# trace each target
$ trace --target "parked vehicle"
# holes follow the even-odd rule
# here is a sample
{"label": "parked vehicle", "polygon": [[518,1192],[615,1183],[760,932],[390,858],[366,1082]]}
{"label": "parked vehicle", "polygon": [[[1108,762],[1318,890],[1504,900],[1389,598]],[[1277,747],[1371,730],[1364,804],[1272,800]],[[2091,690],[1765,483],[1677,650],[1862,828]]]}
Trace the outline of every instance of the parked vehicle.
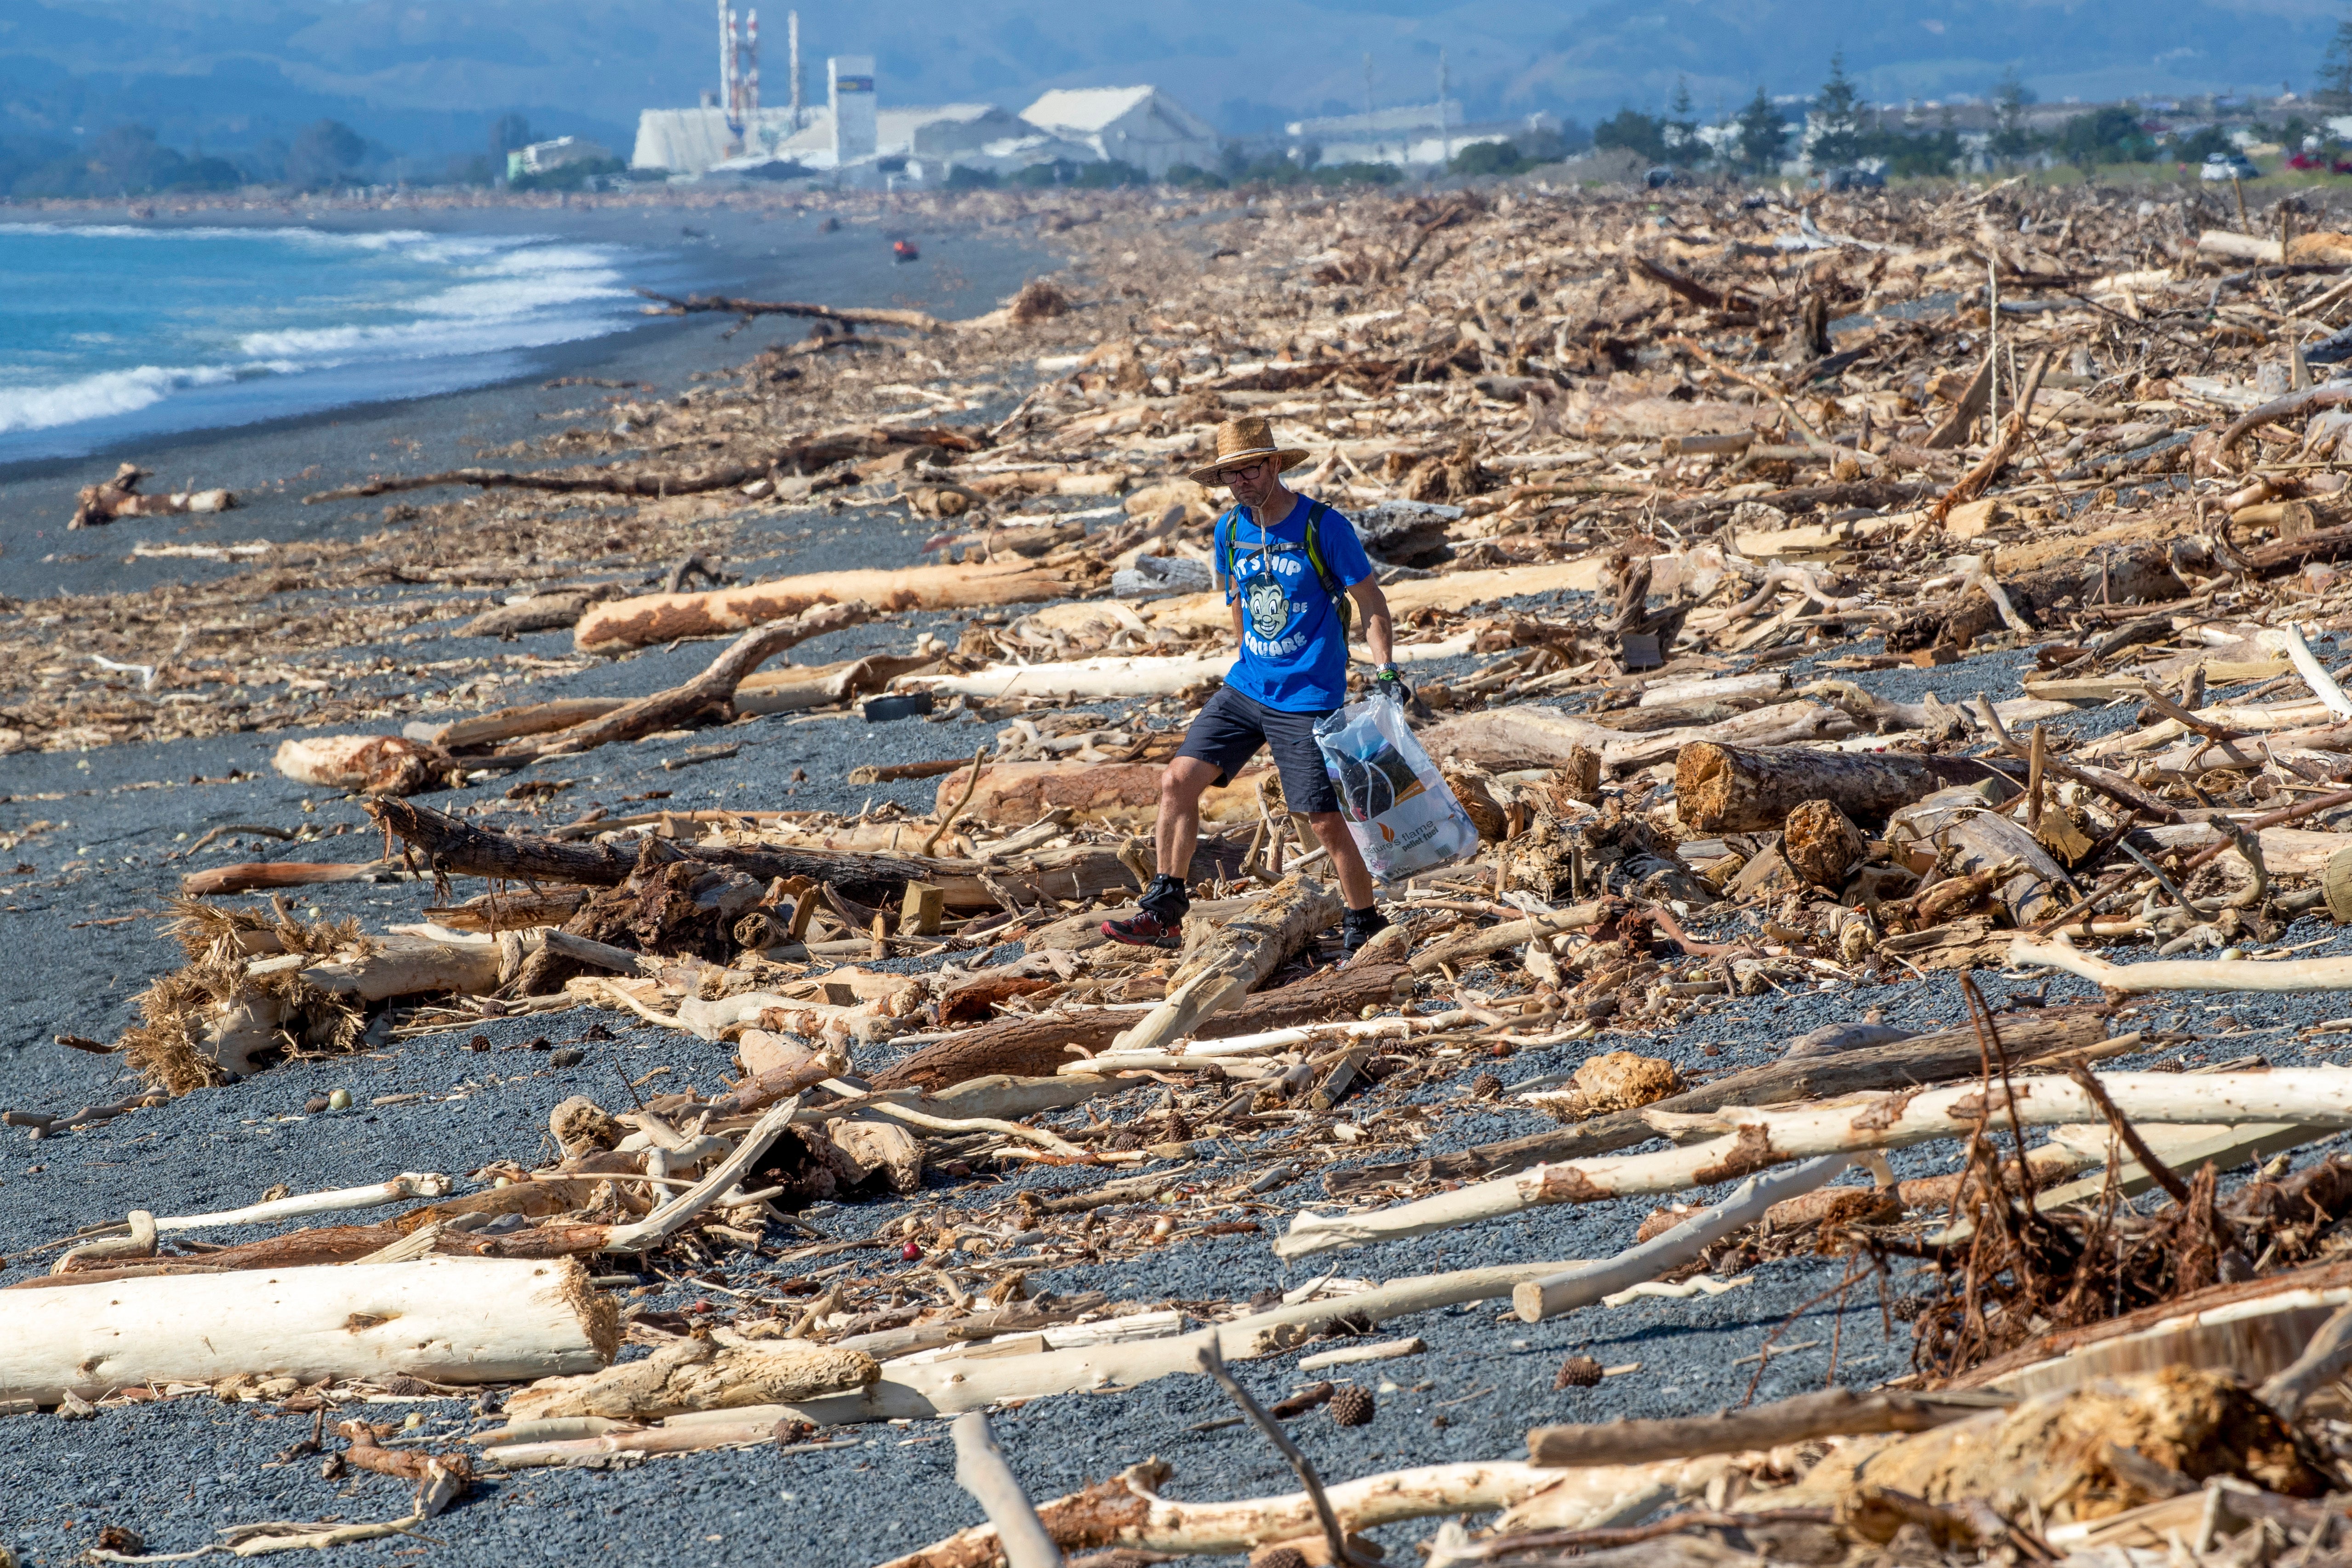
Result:
{"label": "parked vehicle", "polygon": [[1823,172],[1821,176],[1821,188],[1826,192],[1843,192],[1882,189],[1885,186],[1885,176],[1882,171],[1863,167],[1843,167]]}
{"label": "parked vehicle", "polygon": [[1645,186],[1653,190],[1672,187],[1685,187],[1694,185],[1697,183],[1687,171],[1670,166],[1656,166],[1648,170],[1645,178]]}
{"label": "parked vehicle", "polygon": [[2208,156],[2200,168],[2200,178],[2205,182],[2222,183],[2234,179],[2243,181],[2262,178],[2262,170],[2242,155],[2216,152]]}

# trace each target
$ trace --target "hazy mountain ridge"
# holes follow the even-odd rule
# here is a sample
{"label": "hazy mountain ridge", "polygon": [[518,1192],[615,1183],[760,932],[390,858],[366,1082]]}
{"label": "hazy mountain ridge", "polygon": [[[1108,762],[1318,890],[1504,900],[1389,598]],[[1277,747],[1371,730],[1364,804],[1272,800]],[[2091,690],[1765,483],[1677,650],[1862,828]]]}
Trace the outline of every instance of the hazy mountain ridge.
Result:
{"label": "hazy mountain ridge", "polygon": [[[1701,111],[1735,106],[1760,83],[1778,95],[1811,92],[1835,47],[1874,99],[1982,92],[2012,63],[2045,99],[2241,89],[2275,92],[2282,61],[2296,88],[2306,89],[2339,12],[2326,0],[2280,0],[2231,5],[2115,0],[1929,0],[1904,8],[1844,0],[1650,0],[1563,10],[1505,0],[1470,0],[1416,11],[1403,0],[1218,0],[1157,15],[1049,0],[985,19],[950,0],[918,0],[891,8],[889,31],[877,29],[871,6],[822,0],[802,7],[807,89],[821,98],[825,53],[873,52],[887,99],[905,103],[986,99],[1015,105],[1049,86],[1157,82],[1233,134],[1272,129],[1286,119],[1361,107],[1366,52],[1373,56],[1375,102],[1425,101],[1434,97],[1441,46],[1454,91],[1475,119],[1547,109],[1589,120],[1627,104],[1657,109],[1685,76]],[[639,108],[690,104],[715,81],[715,30],[702,4],[661,0],[21,0],[0,10],[0,132],[70,139],[129,119],[154,124],[167,141],[232,147],[289,138],[301,124],[331,114],[383,143],[421,154],[478,152],[493,116],[519,110],[543,133],[586,132],[625,148]],[[766,99],[786,96],[782,5],[763,8]]]}

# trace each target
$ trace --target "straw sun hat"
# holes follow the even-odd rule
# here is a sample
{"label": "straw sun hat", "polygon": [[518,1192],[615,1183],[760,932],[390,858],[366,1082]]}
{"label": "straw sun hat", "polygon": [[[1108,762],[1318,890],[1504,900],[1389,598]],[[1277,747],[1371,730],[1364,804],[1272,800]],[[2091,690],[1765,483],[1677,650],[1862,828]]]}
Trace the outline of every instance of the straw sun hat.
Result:
{"label": "straw sun hat", "polygon": [[1276,447],[1267,420],[1260,416],[1244,416],[1219,423],[1215,432],[1215,456],[1212,462],[1191,471],[1190,477],[1205,486],[1215,485],[1223,469],[1249,465],[1269,455],[1276,457],[1280,469],[1286,470],[1304,463],[1309,455],[1303,449]]}

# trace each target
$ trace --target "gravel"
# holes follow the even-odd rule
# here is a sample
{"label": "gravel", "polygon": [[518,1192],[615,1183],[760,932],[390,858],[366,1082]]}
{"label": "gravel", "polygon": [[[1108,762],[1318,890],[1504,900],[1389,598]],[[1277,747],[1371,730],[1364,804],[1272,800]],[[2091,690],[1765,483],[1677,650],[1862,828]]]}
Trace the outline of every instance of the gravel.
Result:
{"label": "gravel", "polygon": [[[299,1062],[54,1140],[0,1129],[0,1281],[22,1281],[47,1267],[37,1244],[136,1207],[180,1213],[250,1202],[275,1183],[310,1191],[425,1167],[461,1176],[496,1158],[533,1159],[550,1108],[571,1093],[615,1098],[618,1077],[670,1068],[662,1088],[717,1088],[726,1049],[599,1012],[475,1024],[361,1056]],[[59,1049],[59,1032],[110,1040],[134,1018],[133,994],[178,958],[156,930],[184,870],[236,858],[372,859],[379,844],[356,805],[269,774],[274,734],[0,759],[0,831],[25,835],[0,897],[0,926],[16,958],[0,980],[0,1105],[51,1112],[121,1098],[136,1086],[110,1059]],[[1801,1258],[1763,1264],[1728,1293],[1592,1309],[1529,1327],[1493,1301],[1389,1324],[1428,1342],[1425,1354],[1349,1371],[1376,1393],[1376,1418],[1346,1429],[1318,1410],[1292,1426],[1327,1479],[1427,1463],[1517,1457],[1536,1423],[1700,1410],[1907,1371],[1908,1330],[1883,1334],[1878,1294],[1912,1289],[1906,1278],[1852,1281],[1834,1369],[1828,1357],[1845,1263]],[[955,1482],[944,1421],[851,1429],[863,1447],[786,1456],[766,1449],[658,1458],[634,1469],[529,1471],[494,1481],[425,1532],[439,1563],[597,1560],[740,1563],[748,1549],[794,1565],[879,1561],[981,1519]],[[320,1480],[316,1458],[276,1458],[309,1431],[309,1419],[194,1398],[115,1411],[68,1427],[46,1415],[0,1419],[0,1540],[30,1564],[69,1562],[109,1523],[132,1525],[156,1552],[189,1551],[227,1523],[270,1519],[388,1519],[404,1511],[404,1489],[381,1477]],[[530,771],[572,780],[543,821],[664,789],[669,804],[858,810],[868,797],[927,810],[934,783],[848,787],[851,766],[967,754],[993,726],[766,717],[726,731],[740,755],[673,773],[659,768],[682,742],[615,747]],[[1037,1285],[1139,1301],[1237,1300],[1329,1270],[1381,1279],[1508,1261],[1602,1257],[1629,1244],[1647,1201],[1564,1207],[1285,1268],[1259,1235],[1201,1239],[1143,1258],[1039,1274]],[[1288,1469],[1247,1427],[1187,1430],[1231,1409],[1206,1377],[1176,1376],[1124,1392],[1038,1400],[996,1419],[1003,1446],[1033,1497],[1052,1498],[1156,1454],[1175,1467],[1171,1494],[1207,1500],[1291,1490]],[[1726,999],[1672,1030],[1527,1051],[1490,1065],[1509,1084],[1570,1069],[1593,1049],[1632,1048],[1711,1072],[1772,1061],[1781,1040],[1875,1007],[1888,1023],[1923,1030],[1963,1018],[1956,977],[1938,974],[1874,987]],[[2191,1034],[2156,1055],[2341,1062],[2352,1033],[2305,1044],[2297,1032],[2344,1009],[2323,996],[2151,999],[2130,1023]],[[763,572],[913,555],[895,522],[857,512],[772,515]],[[2014,695],[2026,656],[1999,652],[1932,671],[1894,670],[1849,677],[1894,697]],[[700,668],[714,646],[691,644],[614,662],[507,697],[647,692]],[[377,927],[417,916],[428,886],[347,884],[301,891],[295,906]],[[350,840],[170,858],[209,827],[233,822],[315,826]],[[906,644],[919,629],[954,638],[958,617],[921,616],[837,633],[793,653],[804,664]],[[1427,1146],[1441,1151],[1546,1126],[1545,1117],[1504,1104],[1450,1116]],[[877,1197],[826,1207],[808,1218],[837,1239],[894,1228],[913,1205]],[[1003,1187],[1087,1186],[1089,1172],[1039,1169],[923,1196],[952,1209],[998,1201]],[[1280,1132],[1234,1143],[1198,1170],[1212,1183],[1267,1167],[1295,1152]],[[1320,1197],[1321,1159],[1300,1148],[1307,1176],[1265,1195],[1268,1234]],[[1989,998],[2089,999],[2084,982],[1981,975]],[[1237,1365],[1238,1375],[1268,1401],[1308,1381],[1286,1355]],[[1553,1389],[1560,1361],[1575,1353],[1625,1370],[1592,1388]],[[422,1412],[436,1432],[466,1429],[468,1404],[425,1400],[370,1413]],[[2352,953],[2352,935],[2307,918],[2284,939]],[[1929,1145],[1895,1157],[1905,1176],[1951,1168],[1951,1150]],[[772,1296],[773,1270],[730,1263],[731,1287]],[[340,1086],[354,1097],[348,1113],[304,1115],[305,1101]],[[1394,1559],[1432,1525],[1376,1531]],[[1415,1089],[1412,1099],[1457,1104],[1467,1081]],[[644,1302],[676,1310],[694,1298],[658,1280]],[[554,654],[569,643],[554,632],[505,649]],[[396,1540],[345,1550],[384,1557],[418,1550]],[[1756,1357],[1769,1338],[1790,1348],[1759,1372]],[[577,1066],[555,1067],[554,1048],[582,1051]],[[1139,1110],[1154,1090],[1129,1095],[1115,1114]]]}

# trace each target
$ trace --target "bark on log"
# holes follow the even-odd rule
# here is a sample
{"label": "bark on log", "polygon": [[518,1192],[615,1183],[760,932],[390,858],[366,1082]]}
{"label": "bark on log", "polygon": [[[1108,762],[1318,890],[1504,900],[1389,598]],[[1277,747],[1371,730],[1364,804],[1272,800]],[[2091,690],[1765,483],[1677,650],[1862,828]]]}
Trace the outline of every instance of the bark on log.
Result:
{"label": "bark on log", "polygon": [[1000,565],[922,567],[897,570],[862,569],[798,577],[700,592],[650,594],[592,606],[575,626],[575,646],[586,652],[614,652],[686,637],[734,632],[805,612],[820,605],[860,601],[879,615],[908,611],[991,607],[1065,597],[1070,589],[1060,574],[1023,560]]}
{"label": "bark on log", "polygon": [[284,740],[273,757],[273,768],[286,778],[316,787],[364,792],[408,795],[425,789],[448,787],[465,769],[438,747],[403,737],[347,735]]}
{"label": "bark on log", "polygon": [[[1050,1077],[1081,1059],[1077,1047],[1088,1055],[1108,1049],[1120,1031],[1138,1020],[1136,1012],[1098,1009],[1000,1020],[924,1048],[872,1078],[876,1091],[915,1086],[932,1093],[959,1082],[987,1076]],[[1353,1014],[1368,1004],[1386,1004],[1411,972],[1403,965],[1355,969],[1326,969],[1278,988],[1255,995],[1195,1026],[1196,1039],[1221,1039],[1311,1023]]]}
{"label": "bark on log", "polygon": [[1248,910],[1223,925],[1201,948],[1180,963],[1171,978],[1166,999],[1114,1043],[1127,1051],[1158,1049],[1194,1030],[1202,1018],[1229,1008],[1264,981],[1317,935],[1339,921],[1344,907],[1337,893],[1308,878],[1295,877],[1254,903]]}
{"label": "bark on log", "polygon": [[[1735,1106],[1698,1116],[1662,1113],[1655,1105],[1636,1113],[1654,1131],[1682,1135],[1727,1130],[1709,1142],[1649,1155],[1563,1162],[1371,1213],[1325,1217],[1303,1210],[1273,1249],[1285,1260],[1325,1250],[1418,1236],[1552,1204],[1579,1203],[1709,1186],[1790,1160],[1864,1150],[1898,1148],[1934,1139],[1969,1136],[1990,1116],[2037,1126],[2079,1123],[2100,1116],[2102,1111],[2084,1087],[2063,1077],[2045,1075],[2013,1079],[2007,1091],[1971,1085],[1923,1092],[1906,1090],[1874,1102],[1784,1113]],[[2292,1123],[2333,1126],[2352,1125],[2352,1071],[2322,1069],[2188,1077],[2161,1073],[2105,1073],[2097,1082],[2123,1113],[2137,1123]]]}
{"label": "bark on log", "polygon": [[439,725],[413,724],[403,731],[408,738],[453,751],[494,745],[501,741],[572,727],[596,719],[627,705],[625,698],[570,698],[518,706]]}
{"label": "bark on log", "polygon": [[[1765,1105],[1976,1074],[1980,1065],[1980,1049],[1974,1028],[1941,1030],[1877,1048],[1779,1061],[1730,1074],[1654,1104],[1650,1110],[1696,1113],[1735,1104]],[[1620,1112],[1578,1124],[1418,1160],[1356,1167],[1327,1177],[1327,1191],[1342,1197],[1395,1183],[1465,1179],[1528,1168],[1538,1163],[1609,1153],[1646,1141],[1656,1134],[1639,1112]],[[2096,1045],[2107,1037],[2106,1009],[2094,1007],[2003,1016],[1997,1020],[2001,1042],[2012,1063],[2020,1066]]]}
{"label": "bark on log", "polygon": [[[1163,767],[1158,763],[1003,762],[983,766],[963,818],[997,827],[1023,827],[1058,809],[1068,809],[1073,821],[1133,829],[1148,827],[1156,821]],[[1259,815],[1257,786],[1267,771],[1255,767],[1227,785],[1212,787],[1200,797],[1202,821],[1217,824],[1255,822]],[[943,818],[961,796],[969,775],[963,779],[949,773],[939,786],[934,813]]]}
{"label": "bark on log", "polygon": [[880,1364],[866,1354],[802,1343],[756,1348],[718,1346],[707,1340],[688,1339],[656,1349],[650,1357],[582,1375],[545,1379],[509,1397],[506,1412],[514,1419],[589,1416],[646,1421],[688,1411],[713,1410],[794,1402],[863,1387],[880,1375]]}
{"label": "bark on log", "polygon": [[1843,811],[1832,800],[1817,800],[1805,802],[1790,812],[1784,826],[1780,850],[1787,862],[1811,883],[1834,891],[1843,888],[1849,872],[1865,857],[1866,841]]}
{"label": "bark on log", "polygon": [[552,753],[582,751],[660,731],[732,717],[732,699],[739,685],[768,659],[805,640],[863,623],[875,613],[865,602],[854,601],[819,605],[747,632],[694,678],[679,685],[630,702],[583,725],[534,737],[497,752],[499,758],[530,758]]}
{"label": "bark on log", "polygon": [[2023,862],[2020,870],[2000,883],[1997,894],[2014,925],[2027,927],[2064,907],[2060,890],[2065,874],[2047,851],[2016,821],[1988,809],[1980,793],[1964,787],[1937,792],[1893,814],[1887,831],[1889,840],[1899,846],[1913,842],[1930,849],[1956,878],[1992,871],[2012,862]]}
{"label": "bark on log", "polygon": [[1549,1468],[1638,1464],[1663,1459],[1760,1450],[1832,1436],[1925,1431],[1982,1411],[1982,1399],[1944,1403],[1933,1396],[1885,1391],[1864,1396],[1841,1386],[1760,1406],[1705,1416],[1539,1427],[1527,1434],[1530,1463]]}
{"label": "bark on log", "polygon": [[0,1292],[0,1390],[53,1406],[68,1392],[93,1400],[125,1386],[175,1382],[207,1383],[238,1374],[345,1378],[404,1375],[441,1384],[498,1382],[592,1371],[608,1364],[619,1345],[616,1305],[589,1286],[587,1271],[577,1263],[427,1257],[413,1262],[364,1268],[303,1268],[173,1279],[121,1280],[24,1293]]}
{"label": "bark on log", "polygon": [[1676,760],[1675,796],[1680,818],[1698,831],[1750,831],[1782,828],[1794,810],[1810,801],[1825,801],[1856,821],[1882,822],[1893,811],[1945,787],[2006,776],[1978,759],[1895,753],[1754,750],[1708,743],[1685,746]]}

